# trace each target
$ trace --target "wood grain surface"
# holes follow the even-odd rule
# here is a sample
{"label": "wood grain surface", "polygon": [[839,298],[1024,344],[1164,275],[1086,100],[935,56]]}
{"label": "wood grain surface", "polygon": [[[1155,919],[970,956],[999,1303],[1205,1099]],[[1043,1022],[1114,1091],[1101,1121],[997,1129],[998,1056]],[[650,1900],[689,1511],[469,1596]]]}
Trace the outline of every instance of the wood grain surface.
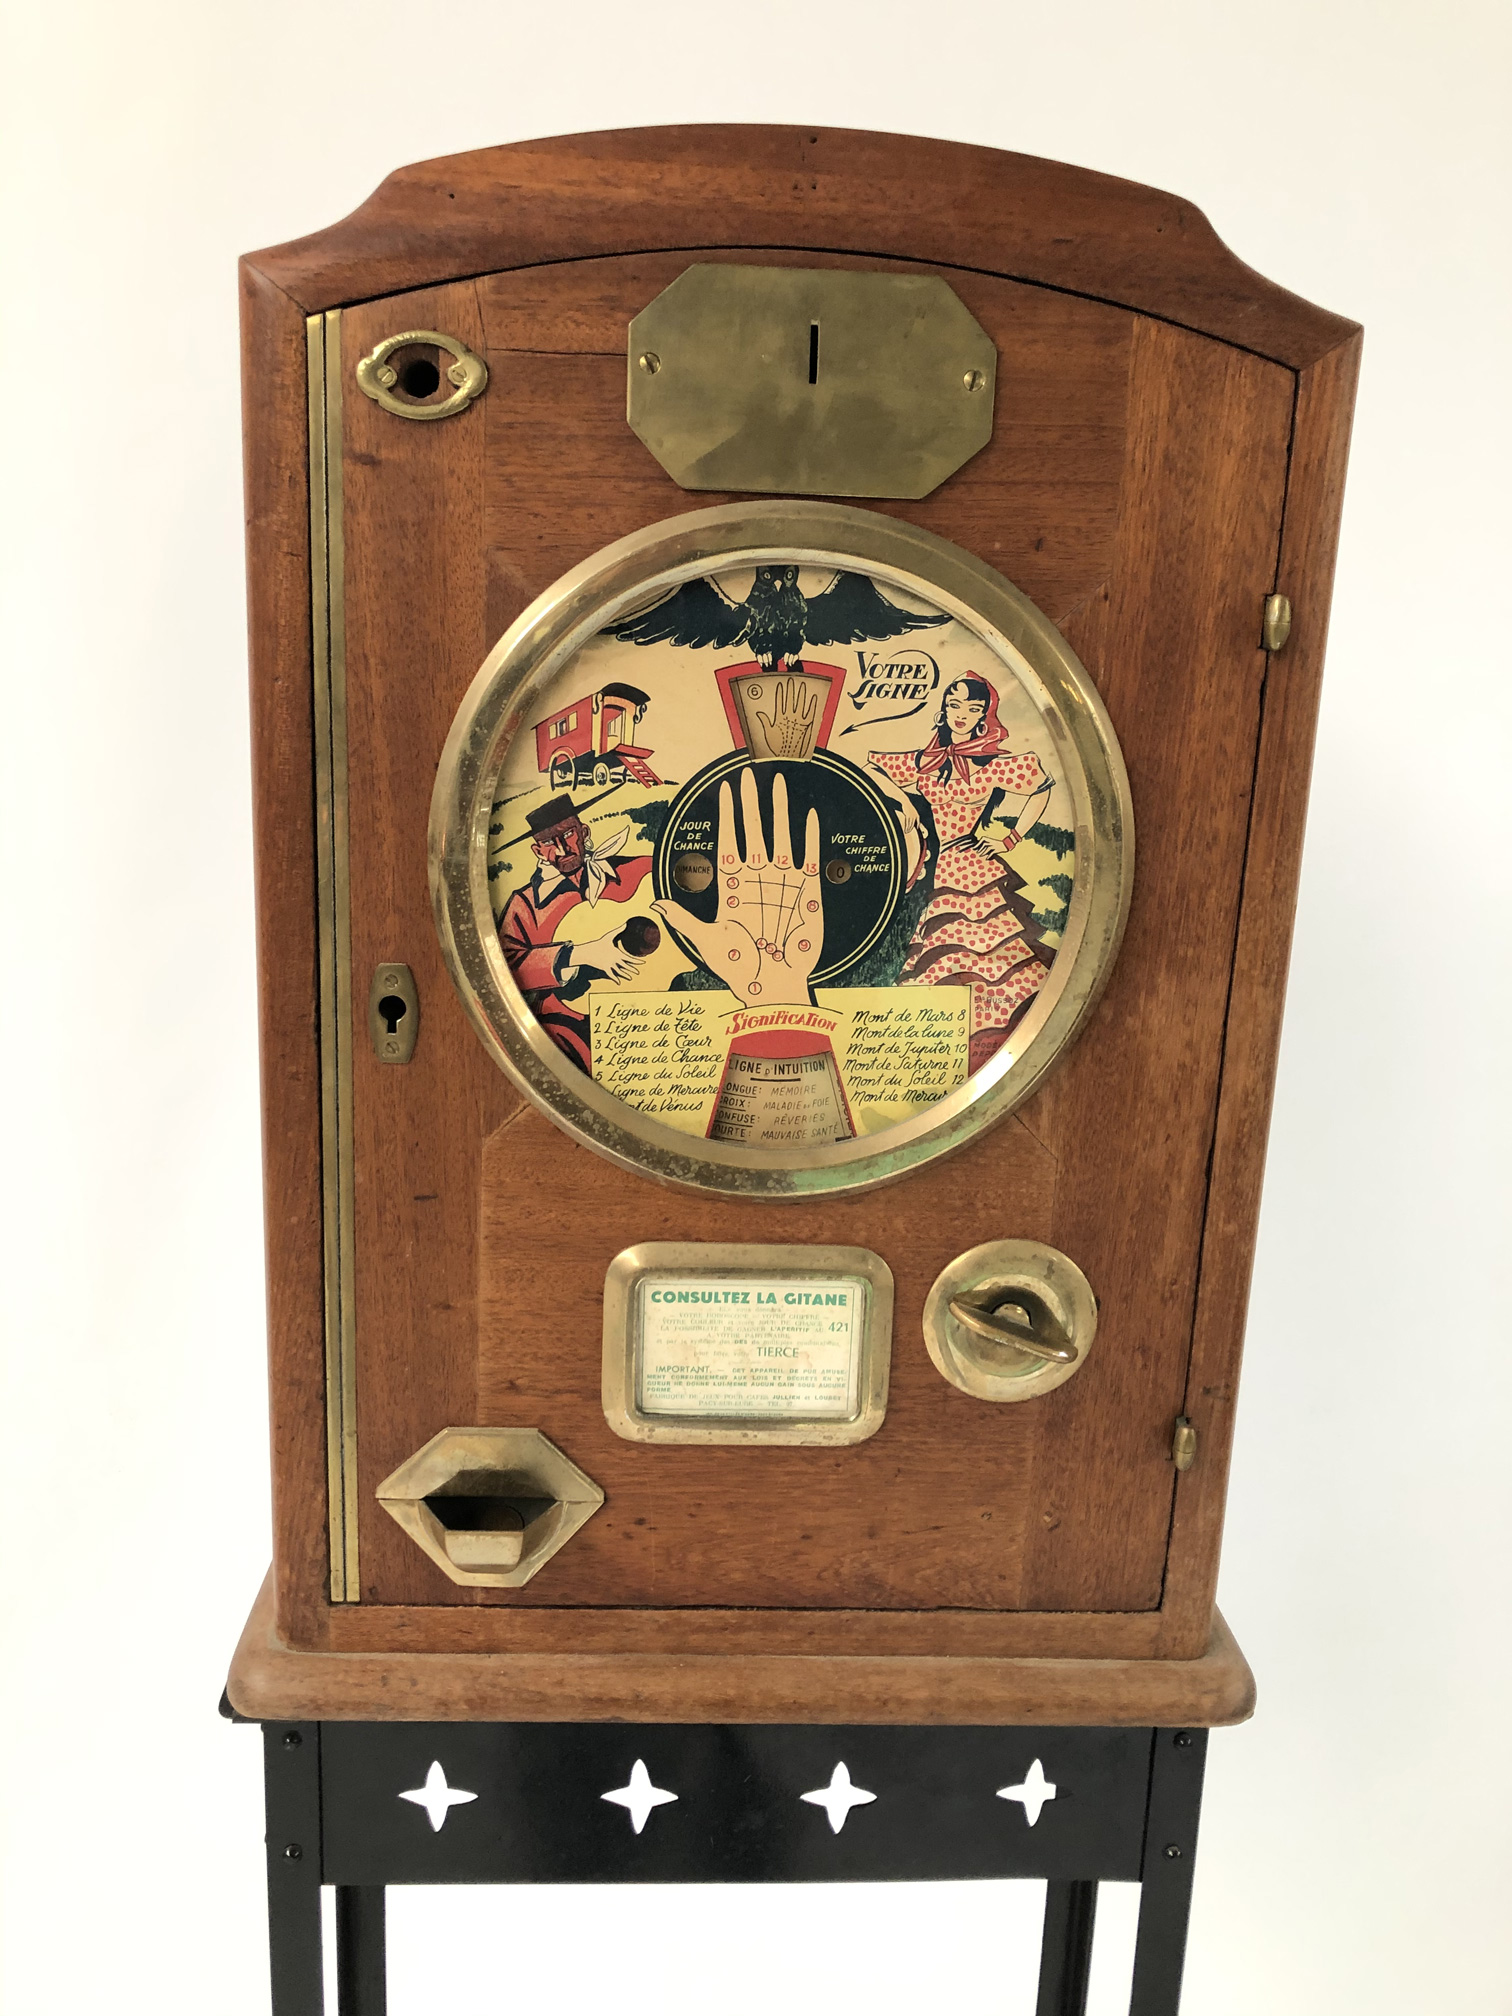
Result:
{"label": "wood grain surface", "polygon": [[494,1654],[452,1650],[442,1654],[409,1651],[313,1652],[293,1649],[278,1631],[270,1584],[264,1584],[233,1658],[225,1691],[236,1713],[257,1720],[569,1721],[1209,1727],[1241,1723],[1254,1711],[1254,1677],[1221,1616],[1214,1612],[1201,1656],[1193,1659],[787,1656],[687,1655],[663,1651]]}
{"label": "wood grain surface", "polygon": [[1268,664],[1230,1004],[1224,1035],[1223,1097],[1215,1143],[1200,1267],[1200,1292],[1183,1410],[1198,1431],[1199,1460],[1181,1480],[1171,1538],[1162,1647],[1174,1651],[1197,1642],[1214,1600],[1243,1339],[1288,970],[1349,440],[1361,345],[1359,335],[1298,378],[1292,448],[1276,587],[1293,602],[1293,626],[1287,645]]}
{"label": "wood grain surface", "polygon": [[329,1606],[313,746],[312,645],[305,312],[256,269],[244,263],[241,290],[251,724],[268,1317],[275,1580],[279,1614],[291,1634],[317,1638]]}
{"label": "wood grain surface", "polygon": [[[347,428],[348,670],[355,973],[406,957],[427,1001],[416,1065],[394,1072],[360,1050],[355,1120],[363,1595],[374,1602],[531,1607],[613,1605],[1152,1611],[1160,1604],[1172,1500],[1171,1429],[1182,1400],[1263,670],[1255,613],[1276,569],[1292,376],[1228,346],[1091,304],[977,277],[972,300],[1004,357],[1005,427],[915,514],[1036,590],[1085,653],[1125,744],[1142,843],[1135,904],[1117,974],[1090,1036],[1015,1125],[886,1192],[799,1207],[658,1192],[576,1148],[533,1111],[513,1118],[480,1155],[479,1104],[498,1082],[441,979],[423,877],[424,799],[447,724],[491,638],[566,565],[686,501],[621,422],[624,358],[556,346],[602,340],[673,276],[669,261],[623,260],[531,277],[523,302],[510,277],[407,297],[404,316],[479,344],[497,323],[521,348],[489,349],[490,394],[460,423],[421,428],[359,401]],[[859,1243],[884,1255],[899,1281],[893,1407],[879,1436],[847,1452],[649,1448],[620,1443],[601,1416],[597,1339],[603,1276],[616,1251],[648,1238]],[[373,1486],[440,1427],[476,1421],[538,1426],[593,1475],[611,1503],[522,1591],[463,1591],[371,1508]],[[988,1407],[942,1382],[922,1352],[921,1305],[939,1269],[967,1247],[1001,1236],[1042,1237],[1074,1255],[1101,1297],[1102,1345],[1086,1372],[1034,1407]],[[343,344],[354,358],[391,325],[395,304],[373,303],[344,317]],[[481,1256],[469,1249],[481,1199]]]}
{"label": "wood grain surface", "polygon": [[1265,280],[1228,251],[1197,207],[1165,192],[1044,159],[918,137],[796,126],[686,126],[595,133],[524,142],[400,168],[345,221],[310,237],[252,255],[257,265],[307,309],[322,309],[477,274],[660,249],[702,256],[708,248],[747,245],[813,253],[843,248],[871,260],[899,258],[1003,275],[1155,316],[1301,369],[1349,337],[1354,326]]}
{"label": "wood grain surface", "polygon": [[[353,987],[359,1022],[353,1077],[360,1564],[364,1597],[423,1600],[435,1571],[375,1504],[375,1485],[429,1436],[413,1434],[416,1422],[469,1423],[477,1414],[476,1239],[481,1143],[519,1103],[517,1094],[483,1054],[455,999],[431,918],[425,844],[432,784],[453,713],[491,642],[485,618],[487,562],[482,532],[487,401],[440,425],[408,423],[353,392],[344,403],[348,731]],[[379,963],[398,959],[411,966],[420,999],[420,1027],[412,1061],[401,1068],[382,1064],[365,1036],[368,989]],[[403,305],[410,326],[441,328],[480,349],[485,343],[473,285],[461,283],[412,296]],[[393,303],[351,309],[341,318],[344,371],[393,326]]]}
{"label": "wood grain surface", "polygon": [[[781,1721],[782,1660],[981,1665],[1054,1654],[1200,1663],[1209,1640],[1228,1452],[1358,344],[1357,331],[1250,274],[1177,199],[1053,164],[924,142],[790,129],[686,129],[529,144],[400,171],[345,225],[249,261],[243,270],[278,1629],[290,1646],[520,1661],[574,1660],[578,1699],[608,1703],[615,1658],[662,1659],[644,1714],[676,1717],[675,1659],[708,1663],[680,1699]],[[1065,629],[1109,704],[1131,770],[1139,844],[1134,906],[1115,979],[1078,1047],[1016,1118],[958,1156],[888,1190],[814,1206],[724,1203],[641,1184],[569,1143],[518,1098],[472,1036],[444,971],[430,918],[423,849],[431,779],[455,707],[496,635],[555,577],[609,539],[718,498],[679,491],[624,426],[624,323],[694,257],[941,270],[1000,348],[994,442],[928,500],[883,507],[995,563]],[[641,1238],[833,1239],[881,1251],[899,1280],[891,1408],[881,1434],[852,1451],[649,1449],[613,1437],[598,1406],[598,1305],[606,1259]],[[343,303],[354,1001],[360,1025],[375,964],[403,958],[420,987],[421,1033],[412,1065],[388,1068],[354,1045],[358,1385],[363,1605],[327,1602],[303,312]],[[373,1503],[373,1485],[443,1425],[541,1425],[610,1492],[608,1505],[523,1592],[451,1585]],[[937,1266],[983,1237],[1046,1236],[1079,1261],[1101,1298],[1099,1345],[1083,1374],[1029,1407],[989,1407],[946,1386],[925,1359],[917,1312]],[[489,392],[459,419],[419,426],[384,413],[350,384],[356,357],[396,326],[444,328],[488,355]],[[1293,640],[1269,666],[1258,639],[1261,600],[1277,586],[1294,599]],[[1198,1423],[1199,1463],[1178,1481],[1168,1453],[1175,1415]]]}

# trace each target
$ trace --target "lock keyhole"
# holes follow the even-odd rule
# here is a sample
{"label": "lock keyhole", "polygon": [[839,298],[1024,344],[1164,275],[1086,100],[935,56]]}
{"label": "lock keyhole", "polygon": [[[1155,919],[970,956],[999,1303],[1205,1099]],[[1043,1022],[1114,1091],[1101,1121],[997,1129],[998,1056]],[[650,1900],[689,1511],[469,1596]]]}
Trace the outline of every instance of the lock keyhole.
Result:
{"label": "lock keyhole", "polygon": [[441,382],[440,373],[437,363],[428,357],[414,357],[401,368],[398,381],[402,389],[411,397],[417,400],[429,399],[438,390]]}
{"label": "lock keyhole", "polygon": [[382,1017],[388,1034],[393,1035],[397,1032],[400,1022],[408,1011],[407,1004],[396,994],[387,994],[380,999],[377,1005],[378,1014]]}

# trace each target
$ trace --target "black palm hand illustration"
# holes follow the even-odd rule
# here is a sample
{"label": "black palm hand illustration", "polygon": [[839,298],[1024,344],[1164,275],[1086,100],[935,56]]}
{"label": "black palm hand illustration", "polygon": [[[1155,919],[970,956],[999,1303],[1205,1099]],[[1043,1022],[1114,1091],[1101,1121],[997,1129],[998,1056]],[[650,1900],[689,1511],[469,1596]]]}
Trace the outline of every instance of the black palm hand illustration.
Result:
{"label": "black palm hand illustration", "polygon": [[741,806],[745,837],[744,857],[736,846],[733,796],[728,781],[720,785],[717,842],[718,915],[707,923],[670,898],[652,905],[692,945],[705,965],[741,999],[753,1005],[810,1004],[809,978],[820,958],[824,936],[819,874],[820,823],[815,809],[807,814],[803,860],[799,862],[793,842],[785,780],[779,772],[772,787],[772,855],[766,853],[754,770],[747,768],[741,774]]}

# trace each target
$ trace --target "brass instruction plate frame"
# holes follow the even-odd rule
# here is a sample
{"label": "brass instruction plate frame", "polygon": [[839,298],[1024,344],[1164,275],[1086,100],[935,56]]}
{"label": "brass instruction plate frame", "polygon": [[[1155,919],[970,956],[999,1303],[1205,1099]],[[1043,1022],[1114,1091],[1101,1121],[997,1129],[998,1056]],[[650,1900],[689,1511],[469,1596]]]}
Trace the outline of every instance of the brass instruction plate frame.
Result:
{"label": "brass instruction plate frame", "polygon": [[[885,1418],[889,1386],[894,1291],[892,1273],[880,1256],[863,1247],[702,1242],[646,1242],[620,1252],[610,1264],[605,1281],[602,1378],[603,1409],[610,1428],[624,1439],[642,1442],[838,1447],[860,1443],[876,1433]],[[827,1283],[859,1280],[865,1292],[854,1412],[847,1418],[706,1416],[647,1413],[639,1406],[642,1286],[657,1277],[759,1277]]]}

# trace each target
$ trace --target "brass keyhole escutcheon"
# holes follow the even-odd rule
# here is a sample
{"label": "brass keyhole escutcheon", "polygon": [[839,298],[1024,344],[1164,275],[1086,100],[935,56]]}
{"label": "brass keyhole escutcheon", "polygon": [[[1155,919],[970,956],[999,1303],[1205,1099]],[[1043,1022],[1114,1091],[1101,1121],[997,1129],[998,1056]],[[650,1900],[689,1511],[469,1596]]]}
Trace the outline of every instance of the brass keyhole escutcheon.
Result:
{"label": "brass keyhole escutcheon", "polygon": [[1005,1240],[978,1246],[949,1264],[931,1288],[924,1310],[925,1342],[933,1363],[950,1382],[973,1397],[1000,1402],[1025,1400],[1051,1390],[1082,1369],[1098,1327],[1096,1300],[1089,1283],[1074,1262],[1054,1248],[1037,1241]]}
{"label": "brass keyhole escutcheon", "polygon": [[488,383],[488,366],[457,339],[438,331],[408,330],[383,339],[355,366],[358,387],[387,412],[414,420],[441,420],[461,412],[483,393]]}
{"label": "brass keyhole escutcheon", "polygon": [[382,963],[376,970],[370,990],[368,1010],[369,1033],[377,1059],[384,1064],[407,1064],[413,1055],[418,1032],[419,1014],[418,994],[412,973],[407,965],[395,961]]}

